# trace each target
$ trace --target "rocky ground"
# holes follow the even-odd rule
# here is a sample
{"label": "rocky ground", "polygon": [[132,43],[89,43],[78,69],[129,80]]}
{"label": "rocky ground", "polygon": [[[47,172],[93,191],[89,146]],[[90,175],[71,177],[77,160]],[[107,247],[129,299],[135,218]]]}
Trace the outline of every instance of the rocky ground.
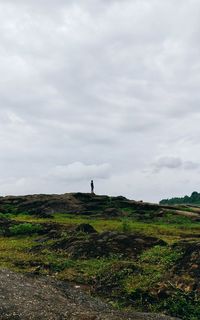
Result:
{"label": "rocky ground", "polygon": [[70,286],[66,283],[57,281],[48,277],[37,277],[21,275],[7,270],[0,270],[0,320],[37,320],[41,319],[46,320],[115,320],[125,319],[136,320],[169,320],[176,319],[167,316],[161,315],[138,313],[126,313],[114,310],[104,303],[99,300],[92,298],[78,288]]}

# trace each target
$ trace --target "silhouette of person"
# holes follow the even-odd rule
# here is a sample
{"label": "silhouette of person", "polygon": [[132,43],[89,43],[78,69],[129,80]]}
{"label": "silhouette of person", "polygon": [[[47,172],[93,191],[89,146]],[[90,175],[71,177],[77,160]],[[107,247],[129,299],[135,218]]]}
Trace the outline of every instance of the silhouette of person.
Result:
{"label": "silhouette of person", "polygon": [[91,182],[91,193],[94,194],[94,183],[92,179]]}

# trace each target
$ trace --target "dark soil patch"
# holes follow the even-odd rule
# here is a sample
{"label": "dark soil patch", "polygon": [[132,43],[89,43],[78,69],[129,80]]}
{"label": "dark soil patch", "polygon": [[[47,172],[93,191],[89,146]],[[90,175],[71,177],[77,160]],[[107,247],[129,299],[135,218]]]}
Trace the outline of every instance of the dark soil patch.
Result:
{"label": "dark soil patch", "polygon": [[81,224],[76,227],[75,227],[74,231],[75,233],[78,232],[82,232],[88,234],[97,233],[97,231],[89,224],[84,223],[82,224]]}
{"label": "dark soil patch", "polygon": [[86,236],[69,236],[68,238],[60,240],[53,244],[52,249],[57,250],[63,250],[68,253],[69,257],[74,258],[89,258],[108,257],[114,255],[118,255],[122,257],[126,257],[135,258],[142,252],[156,245],[167,245],[164,241],[153,237],[141,236],[134,234],[130,234],[114,232],[104,232],[102,233],[91,233]]}
{"label": "dark soil patch", "polygon": [[174,282],[176,281],[176,286],[177,284],[178,288],[182,289],[187,292],[198,291],[196,292],[200,293],[200,242],[191,242],[183,241],[175,245],[175,248],[180,248],[178,249],[182,250],[183,254],[182,258],[179,260],[175,266],[172,271],[172,275],[171,275]]}

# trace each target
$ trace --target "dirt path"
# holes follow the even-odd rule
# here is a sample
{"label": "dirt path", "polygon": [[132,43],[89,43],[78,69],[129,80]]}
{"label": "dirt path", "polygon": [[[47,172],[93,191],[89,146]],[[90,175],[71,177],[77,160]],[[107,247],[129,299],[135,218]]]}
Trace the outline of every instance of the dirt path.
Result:
{"label": "dirt path", "polygon": [[125,314],[118,311],[111,310],[107,305],[100,301],[92,298],[78,289],[74,288],[63,282],[56,281],[48,277],[38,277],[26,276],[6,270],[0,270],[0,319],[3,320],[41,320],[119,320],[121,319],[126,320],[170,320],[173,318],[157,315],[137,314]]}

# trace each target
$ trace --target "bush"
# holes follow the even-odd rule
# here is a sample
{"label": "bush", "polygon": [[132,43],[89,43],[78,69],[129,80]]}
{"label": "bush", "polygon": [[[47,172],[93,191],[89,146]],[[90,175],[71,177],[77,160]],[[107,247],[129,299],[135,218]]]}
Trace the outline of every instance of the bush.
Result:
{"label": "bush", "polygon": [[17,225],[16,225],[9,228],[10,234],[13,235],[29,235],[35,233],[37,233],[42,230],[42,226],[37,224],[25,223]]}

